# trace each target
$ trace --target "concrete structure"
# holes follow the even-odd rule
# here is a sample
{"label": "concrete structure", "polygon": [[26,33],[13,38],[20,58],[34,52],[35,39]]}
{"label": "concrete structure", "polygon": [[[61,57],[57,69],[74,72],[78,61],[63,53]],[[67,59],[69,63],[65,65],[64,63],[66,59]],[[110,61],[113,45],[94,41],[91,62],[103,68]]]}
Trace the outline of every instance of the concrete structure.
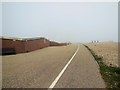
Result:
{"label": "concrete structure", "polygon": [[0,54],[6,55],[7,54],[12,54],[23,53],[32,51],[46,47],[50,46],[49,45],[49,40],[48,40],[44,38],[28,38],[24,39],[14,38],[13,38],[4,37],[0,38],[1,43],[2,42],[0,46],[0,50],[3,52],[1,53]]}
{"label": "concrete structure", "polygon": [[24,53],[32,51],[43,48],[50,46],[61,46],[66,44],[64,42],[64,44],[51,41],[50,41],[45,38],[15,38],[5,37],[1,37],[0,40],[0,42],[2,42],[0,45],[0,51],[3,51],[1,52],[0,53],[0,54],[4,55],[15,54],[20,53]]}
{"label": "concrete structure", "polygon": [[49,46],[49,40],[48,40],[44,38],[39,38],[37,39],[25,40],[24,43],[25,52],[29,52],[35,50],[47,47]]}
{"label": "concrete structure", "polygon": [[52,41],[50,41],[50,46],[59,46],[59,43]]}
{"label": "concrete structure", "polygon": [[62,46],[70,44],[68,43],[59,43],[54,41],[50,41],[50,46]]}

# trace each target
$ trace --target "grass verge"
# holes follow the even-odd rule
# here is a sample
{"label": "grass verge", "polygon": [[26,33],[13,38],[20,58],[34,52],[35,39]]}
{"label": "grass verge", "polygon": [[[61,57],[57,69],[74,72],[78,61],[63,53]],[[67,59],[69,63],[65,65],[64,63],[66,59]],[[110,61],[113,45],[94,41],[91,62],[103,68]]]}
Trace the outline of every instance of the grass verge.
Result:
{"label": "grass verge", "polygon": [[119,89],[120,90],[120,67],[107,66],[103,61],[103,58],[95,54],[95,52],[88,47],[89,46],[84,45],[91,53],[92,54],[94,58],[97,62],[98,63],[100,68],[100,72],[102,76],[102,78],[103,78],[105,82],[107,87],[105,88],[111,89],[115,90],[113,89]]}

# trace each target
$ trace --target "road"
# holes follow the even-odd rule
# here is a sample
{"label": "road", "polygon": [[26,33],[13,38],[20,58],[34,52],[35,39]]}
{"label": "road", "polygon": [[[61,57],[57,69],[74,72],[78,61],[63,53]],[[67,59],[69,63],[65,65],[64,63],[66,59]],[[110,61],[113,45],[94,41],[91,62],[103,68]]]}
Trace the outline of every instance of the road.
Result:
{"label": "road", "polygon": [[[52,83],[56,84],[52,87],[55,88],[104,88],[106,87],[104,82],[99,72],[99,68],[96,63],[93,57],[89,51],[81,44],[77,45],[78,44],[73,44],[66,46],[62,46],[50,47],[34,51],[29,53],[23,54],[13,55],[7,56],[3,56],[3,62],[2,60],[3,69],[2,73],[3,77],[3,88],[49,88],[52,84]],[[55,80],[59,75],[64,68],[65,70],[64,71],[56,82],[54,82]],[[67,64],[69,65],[66,68],[66,70],[65,67]],[[71,60],[72,61],[68,64],[68,62]],[[74,54],[74,58],[73,56]]]}
{"label": "road", "polygon": [[0,56],[0,89],[2,89],[2,56]]}

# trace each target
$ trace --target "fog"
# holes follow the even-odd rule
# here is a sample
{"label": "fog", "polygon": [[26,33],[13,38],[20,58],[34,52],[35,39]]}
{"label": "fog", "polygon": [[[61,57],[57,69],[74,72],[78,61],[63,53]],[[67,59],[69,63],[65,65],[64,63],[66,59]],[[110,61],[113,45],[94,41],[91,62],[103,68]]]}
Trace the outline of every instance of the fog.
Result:
{"label": "fog", "polygon": [[23,2],[19,3],[11,2],[7,2],[2,4],[2,22],[3,26],[2,30],[2,36],[17,37],[23,38],[40,37],[45,37],[51,40],[53,40],[61,42],[91,42],[91,40],[108,41],[118,41],[118,7],[117,3],[113,2],[45,2],[38,2],[40,3],[34,2]]}

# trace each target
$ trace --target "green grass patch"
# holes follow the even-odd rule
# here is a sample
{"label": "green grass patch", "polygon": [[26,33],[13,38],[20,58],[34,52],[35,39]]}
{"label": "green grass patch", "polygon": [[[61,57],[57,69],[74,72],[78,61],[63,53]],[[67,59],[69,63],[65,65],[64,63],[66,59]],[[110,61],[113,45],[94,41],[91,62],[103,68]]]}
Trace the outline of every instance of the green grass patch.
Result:
{"label": "green grass patch", "polygon": [[103,61],[103,58],[95,54],[95,52],[88,47],[89,46],[84,45],[91,53],[99,65],[100,69],[100,74],[101,72],[102,78],[103,78],[105,82],[107,87],[105,88],[112,89],[119,89],[120,90],[120,67],[107,66]]}

